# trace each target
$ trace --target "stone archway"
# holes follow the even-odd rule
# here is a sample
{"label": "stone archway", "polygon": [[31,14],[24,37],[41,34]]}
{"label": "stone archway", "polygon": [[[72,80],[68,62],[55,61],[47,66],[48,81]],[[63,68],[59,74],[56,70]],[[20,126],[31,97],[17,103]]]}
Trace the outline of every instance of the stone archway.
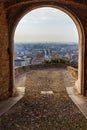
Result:
{"label": "stone archway", "polygon": [[70,16],[72,20],[73,20],[77,27],[79,38],[79,53],[78,68],[78,79],[75,84],[75,89],[77,89],[80,94],[85,95],[84,80],[84,67],[85,51],[85,40],[84,31],[81,23],[77,16],[74,14],[72,10],[69,10],[71,9],[64,6],[58,5],[54,2],[46,2],[48,3],[44,2],[46,3],[41,3],[31,4],[31,5],[28,9],[28,6],[26,9],[24,4],[23,6],[23,10],[16,15],[16,17],[12,24],[10,32],[10,43],[11,47],[10,45],[11,51],[11,79],[13,76],[13,79],[11,83],[11,88],[13,88],[14,82],[14,77],[13,73],[14,75],[13,64],[13,53],[14,37],[14,33],[18,23],[23,16],[27,13],[34,9],[41,7],[51,7],[62,10],[63,11]]}

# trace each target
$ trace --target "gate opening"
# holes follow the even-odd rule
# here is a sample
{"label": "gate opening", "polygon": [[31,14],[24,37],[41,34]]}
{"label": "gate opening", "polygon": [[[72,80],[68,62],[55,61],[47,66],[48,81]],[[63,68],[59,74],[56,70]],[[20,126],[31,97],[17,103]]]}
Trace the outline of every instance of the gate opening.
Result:
{"label": "gate opening", "polygon": [[[75,26],[76,24],[77,29],[78,33],[77,31],[78,37],[78,45],[79,43],[78,52],[78,79],[75,84],[75,88],[77,89],[79,93],[84,94],[84,70],[83,72],[84,68],[84,62],[81,61],[84,61],[84,56],[83,51],[84,53],[84,46],[82,49],[82,41],[84,45],[84,38],[83,40],[84,36],[83,38],[84,35],[81,24],[80,23],[78,19],[70,13],[64,9],[60,8],[59,9],[61,9],[62,10],[69,15],[74,22]],[[42,7],[45,8],[55,8],[53,7]],[[59,10],[58,9],[58,7],[57,6],[55,10]],[[44,18],[43,16],[43,20],[46,20],[45,16]],[[32,12],[31,10],[30,14]],[[19,21],[20,20],[16,21],[19,22]],[[34,22],[36,21],[31,21]],[[45,42],[47,42],[46,40]],[[22,15],[23,17],[23,14]]]}

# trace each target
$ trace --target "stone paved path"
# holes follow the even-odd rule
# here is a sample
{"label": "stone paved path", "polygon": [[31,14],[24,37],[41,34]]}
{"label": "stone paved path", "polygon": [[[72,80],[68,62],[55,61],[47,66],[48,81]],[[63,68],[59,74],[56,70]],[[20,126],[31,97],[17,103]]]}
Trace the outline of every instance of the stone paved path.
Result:
{"label": "stone paved path", "polygon": [[[66,71],[62,69],[45,69],[43,70],[34,70],[29,72],[26,76],[26,89],[24,98],[21,99],[16,105],[0,118],[0,130],[87,130],[87,121],[85,118],[76,106],[67,95],[66,90],[67,85],[64,81],[66,80],[63,78],[68,78]],[[51,91],[54,93],[50,94],[41,94],[41,91],[47,91],[45,92]],[[67,80],[67,84],[68,82],[70,80]]]}

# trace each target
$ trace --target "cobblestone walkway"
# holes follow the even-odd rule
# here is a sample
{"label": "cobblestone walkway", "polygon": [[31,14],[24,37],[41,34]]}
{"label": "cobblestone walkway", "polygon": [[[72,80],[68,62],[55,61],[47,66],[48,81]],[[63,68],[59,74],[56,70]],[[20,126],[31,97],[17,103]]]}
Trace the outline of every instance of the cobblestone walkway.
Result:
{"label": "cobblestone walkway", "polygon": [[[68,79],[66,83],[64,78],[68,78],[67,73],[65,70],[61,69],[46,69],[42,70],[33,70],[26,74],[26,88],[25,95],[19,102],[0,118],[0,130],[87,130],[87,121],[85,118],[76,106],[71,100],[68,96],[66,92],[66,88],[69,80]],[[48,94],[49,91],[51,91],[52,92]],[[41,92],[44,92],[44,94],[42,93],[41,95]]]}

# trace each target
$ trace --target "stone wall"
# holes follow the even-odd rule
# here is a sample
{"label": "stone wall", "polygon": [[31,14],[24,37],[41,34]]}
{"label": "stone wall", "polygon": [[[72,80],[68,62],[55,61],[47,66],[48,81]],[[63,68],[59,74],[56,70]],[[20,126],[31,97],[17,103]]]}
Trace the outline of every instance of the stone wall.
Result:
{"label": "stone wall", "polygon": [[78,78],[78,69],[74,67],[69,66],[67,67],[68,71],[72,77],[73,79],[77,80]]}
{"label": "stone wall", "polygon": [[5,11],[2,3],[0,3],[0,100],[4,98],[8,98],[7,97],[9,94],[8,90],[10,85],[10,62],[8,50],[9,46],[8,31],[8,27],[6,17],[6,13]]}
{"label": "stone wall", "polygon": [[18,67],[15,68],[15,77],[19,76],[20,75],[30,71],[31,70],[41,69],[52,68],[63,68],[61,69],[66,68],[67,68],[67,66],[63,64],[59,63],[61,64],[45,64],[31,65]]}

